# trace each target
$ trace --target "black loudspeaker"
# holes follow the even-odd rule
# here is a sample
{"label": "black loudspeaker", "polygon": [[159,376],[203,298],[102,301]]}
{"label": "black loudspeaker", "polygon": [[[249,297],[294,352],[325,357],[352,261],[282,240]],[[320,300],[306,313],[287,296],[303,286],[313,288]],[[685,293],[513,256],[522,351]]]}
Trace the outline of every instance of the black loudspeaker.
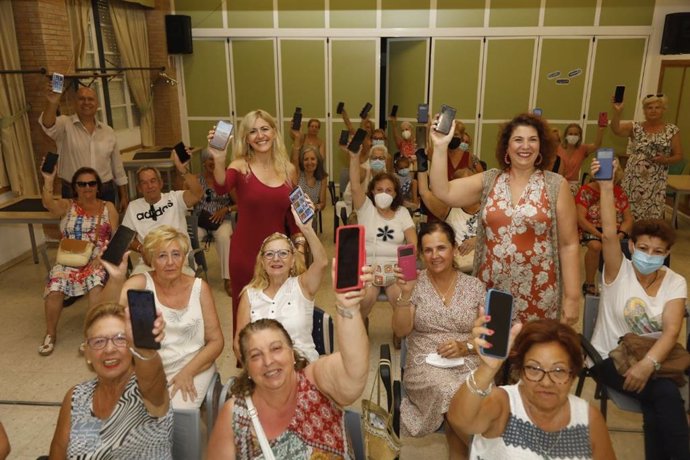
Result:
{"label": "black loudspeaker", "polygon": [[191,23],[191,17],[184,15],[166,15],[165,18],[166,29],[167,49],[169,54],[192,54],[193,50]]}
{"label": "black loudspeaker", "polygon": [[673,54],[683,54],[690,53],[690,13],[686,12],[676,13],[666,15],[660,54],[664,55]]}

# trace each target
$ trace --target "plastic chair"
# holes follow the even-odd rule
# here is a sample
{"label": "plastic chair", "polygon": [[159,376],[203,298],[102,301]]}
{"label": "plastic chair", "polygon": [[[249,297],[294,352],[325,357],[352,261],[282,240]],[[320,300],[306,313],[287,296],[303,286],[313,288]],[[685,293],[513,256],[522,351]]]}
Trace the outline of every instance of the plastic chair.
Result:
{"label": "plastic chair", "polygon": [[[202,459],[203,442],[201,438],[201,408],[197,409],[173,409],[174,420],[173,425],[173,443],[172,452],[174,460],[197,459]],[[213,376],[206,393],[204,401],[202,404],[206,411],[206,415],[207,441],[211,434],[219,409],[219,395],[222,389],[220,376],[217,371]]]}
{"label": "plastic chair", "polygon": [[361,414],[355,411],[347,409],[345,412],[345,428],[353,450],[355,460],[365,460],[363,434],[361,424]]}
{"label": "plastic chair", "polygon": [[312,336],[317,352],[321,355],[331,354],[333,352],[334,336],[334,323],[332,317],[322,309],[314,305],[313,315]]}
{"label": "plastic chair", "polygon": [[340,197],[336,194],[335,187],[335,183],[332,181],[328,181],[328,188],[331,200],[331,204],[333,207],[333,218],[334,216],[333,225],[333,241],[335,242],[336,229],[337,229],[340,223],[339,218],[337,214],[336,208],[336,204]]}
{"label": "plastic chair", "polygon": [[191,247],[189,258],[189,265],[195,269],[195,274],[198,278],[203,271],[204,279],[208,280],[208,266],[206,261],[205,254],[198,237],[198,216],[192,213],[186,216],[187,232],[190,239]]}

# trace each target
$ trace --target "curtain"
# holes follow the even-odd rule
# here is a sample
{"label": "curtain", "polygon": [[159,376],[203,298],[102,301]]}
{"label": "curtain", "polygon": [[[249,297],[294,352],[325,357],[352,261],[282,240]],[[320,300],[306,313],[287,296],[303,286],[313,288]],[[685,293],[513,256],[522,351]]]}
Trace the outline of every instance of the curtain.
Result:
{"label": "curtain", "polygon": [[67,8],[71,34],[74,51],[74,59],[75,67],[83,67],[86,55],[89,29],[89,19],[91,12],[91,2],[88,0],[67,0]]}
{"label": "curtain", "polygon": [[[27,195],[38,194],[39,190],[34,160],[34,155],[31,139],[28,115],[28,108],[21,74],[0,75],[0,159],[4,166],[11,189],[19,195]],[[0,70],[15,70],[21,68],[12,9],[11,0],[0,0]]]}
{"label": "curtain", "polygon": [[[123,67],[150,67],[147,31],[145,13],[142,8],[120,1],[112,1],[108,3],[118,48],[121,56]],[[151,146],[155,145],[153,102],[153,95],[151,87],[151,70],[146,70],[126,70],[128,85],[140,112],[141,118],[140,127],[143,146]]]}

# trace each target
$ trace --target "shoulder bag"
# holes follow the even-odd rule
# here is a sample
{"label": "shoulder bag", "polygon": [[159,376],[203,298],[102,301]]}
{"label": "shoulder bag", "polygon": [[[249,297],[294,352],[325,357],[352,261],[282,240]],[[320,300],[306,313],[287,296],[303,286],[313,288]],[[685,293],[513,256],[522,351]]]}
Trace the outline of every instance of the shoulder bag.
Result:
{"label": "shoulder bag", "polygon": [[83,267],[89,263],[99,234],[101,221],[105,205],[103,205],[99,213],[95,233],[95,241],[68,238],[64,238],[60,241],[58,249],[56,262],[62,265],[77,268]]}
{"label": "shoulder bag", "polygon": [[[392,406],[390,411],[384,410],[380,405],[380,373],[376,372],[376,377],[372,387],[369,399],[362,399],[362,409],[361,422],[364,439],[365,456],[367,459],[386,460],[392,460],[399,457],[401,448],[401,443],[392,426]],[[377,391],[377,401],[373,403],[373,397],[374,387]]]}

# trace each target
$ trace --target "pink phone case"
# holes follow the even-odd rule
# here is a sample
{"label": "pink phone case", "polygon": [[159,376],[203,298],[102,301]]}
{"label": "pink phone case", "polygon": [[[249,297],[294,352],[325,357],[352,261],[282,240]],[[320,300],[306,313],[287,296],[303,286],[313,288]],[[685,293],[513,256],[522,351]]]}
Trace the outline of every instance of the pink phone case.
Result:
{"label": "pink phone case", "polygon": [[416,252],[413,244],[405,245],[399,246],[397,250],[398,254],[398,265],[401,269],[405,280],[408,281],[417,279],[416,260]]}

